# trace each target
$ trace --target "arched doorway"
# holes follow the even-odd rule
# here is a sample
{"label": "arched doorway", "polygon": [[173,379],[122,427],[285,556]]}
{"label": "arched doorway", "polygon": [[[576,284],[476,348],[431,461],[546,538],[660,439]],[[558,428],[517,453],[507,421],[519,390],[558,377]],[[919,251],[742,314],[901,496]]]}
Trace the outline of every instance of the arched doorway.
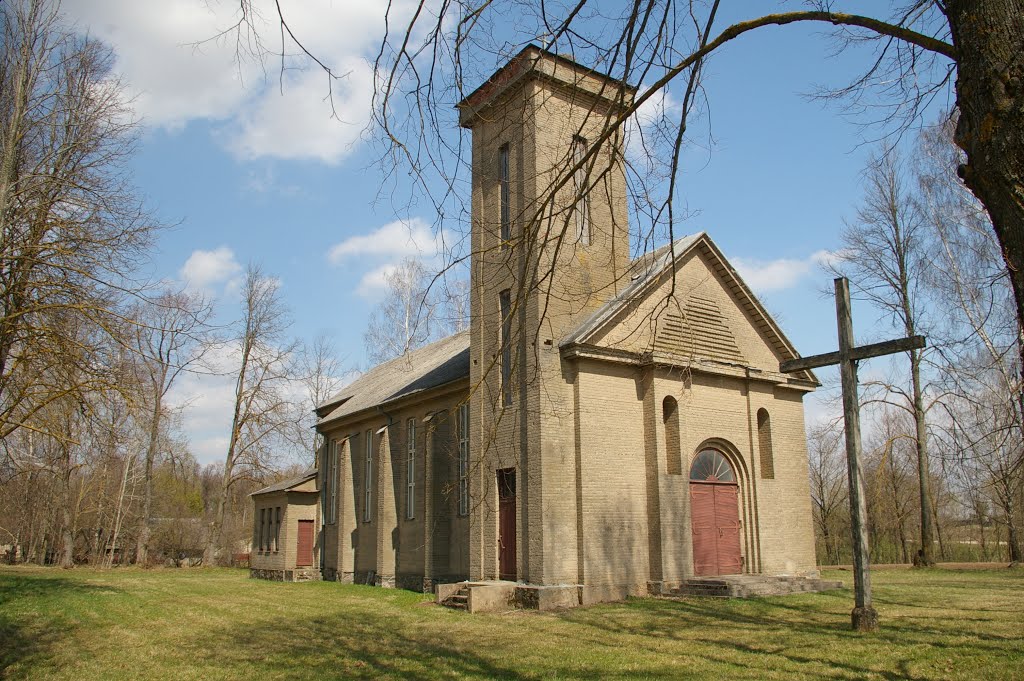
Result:
{"label": "arched doorway", "polygon": [[742,570],[738,491],[737,479],[733,467],[722,453],[714,449],[703,449],[693,460],[690,473],[690,492],[693,539],[694,573],[699,576],[712,575],[739,574]]}

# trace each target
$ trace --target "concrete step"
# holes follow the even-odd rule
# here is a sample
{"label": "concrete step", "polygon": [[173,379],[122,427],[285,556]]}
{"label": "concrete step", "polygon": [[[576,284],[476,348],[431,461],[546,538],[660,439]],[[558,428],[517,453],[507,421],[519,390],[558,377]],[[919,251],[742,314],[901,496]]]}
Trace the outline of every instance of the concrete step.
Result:
{"label": "concrete step", "polygon": [[442,602],[442,605],[449,608],[459,610],[468,610],[468,589],[464,588],[458,592],[450,596]]}
{"label": "concrete step", "polygon": [[682,596],[744,598],[787,595],[797,593],[819,592],[843,587],[842,582],[800,577],[783,577],[752,575],[737,575],[728,577],[694,578],[686,580],[677,588],[671,591],[671,595]]}

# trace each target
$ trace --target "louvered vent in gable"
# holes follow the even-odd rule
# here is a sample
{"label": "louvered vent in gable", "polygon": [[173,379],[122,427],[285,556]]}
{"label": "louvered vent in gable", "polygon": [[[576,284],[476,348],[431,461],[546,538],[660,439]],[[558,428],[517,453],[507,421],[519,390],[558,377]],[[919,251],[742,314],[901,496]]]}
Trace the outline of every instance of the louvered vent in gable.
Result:
{"label": "louvered vent in gable", "polygon": [[667,312],[661,318],[655,343],[655,350],[689,357],[690,356],[732,363],[744,364],[745,360],[720,309],[713,300],[692,296],[687,300],[682,316],[677,312]]}

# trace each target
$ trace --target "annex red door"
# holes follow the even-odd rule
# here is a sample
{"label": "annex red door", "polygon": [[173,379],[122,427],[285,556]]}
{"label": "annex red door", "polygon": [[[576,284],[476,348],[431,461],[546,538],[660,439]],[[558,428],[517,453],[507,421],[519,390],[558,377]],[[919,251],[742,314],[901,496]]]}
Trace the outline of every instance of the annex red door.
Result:
{"label": "annex red door", "polygon": [[313,561],[313,548],[314,522],[311,520],[298,520],[298,526],[296,560],[296,567],[307,567],[312,565]]}
{"label": "annex red door", "polygon": [[516,550],[516,470],[512,469],[502,469],[497,471],[497,480],[499,503],[499,578],[503,580],[517,581]]}
{"label": "annex red door", "polygon": [[695,457],[690,476],[691,518],[693,534],[694,571],[697,576],[735,574],[742,572],[742,559],[741,555],[738,486],[732,468],[722,454],[714,450],[704,450]]}

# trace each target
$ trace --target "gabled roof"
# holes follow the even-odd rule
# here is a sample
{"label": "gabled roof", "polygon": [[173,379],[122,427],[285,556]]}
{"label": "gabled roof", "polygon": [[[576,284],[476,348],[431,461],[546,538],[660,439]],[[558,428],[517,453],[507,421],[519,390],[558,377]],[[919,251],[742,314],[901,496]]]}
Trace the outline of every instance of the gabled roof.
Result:
{"label": "gabled roof", "polygon": [[636,299],[638,295],[658,279],[660,274],[676,261],[701,237],[706,236],[703,231],[696,234],[685,236],[650,253],[640,256],[632,265],[630,274],[631,282],[576,329],[560,342],[559,347],[566,347],[582,341],[600,328],[629,302]]}
{"label": "gabled roof", "polygon": [[469,377],[469,331],[463,331],[376,366],[321,405],[317,410],[321,417],[317,425],[321,426],[353,414],[459,380]]}
{"label": "gabled roof", "polygon": [[[301,475],[274,484],[252,493],[250,496],[254,496],[276,492],[287,491],[311,480],[317,477],[317,469],[310,469]],[[316,493],[314,491],[309,493]]]}
{"label": "gabled roof", "polygon": [[[633,301],[641,299],[659,284],[675,264],[679,264],[691,251],[702,249],[709,257],[715,270],[743,307],[750,313],[758,327],[763,331],[772,345],[784,359],[793,359],[800,356],[791,342],[717,246],[704,231],[683,237],[633,262],[632,281],[620,293],[604,305],[559,343],[559,347],[564,349],[577,344],[584,344],[600,330],[610,323]],[[803,371],[798,374],[803,379],[819,383],[811,371]]]}

